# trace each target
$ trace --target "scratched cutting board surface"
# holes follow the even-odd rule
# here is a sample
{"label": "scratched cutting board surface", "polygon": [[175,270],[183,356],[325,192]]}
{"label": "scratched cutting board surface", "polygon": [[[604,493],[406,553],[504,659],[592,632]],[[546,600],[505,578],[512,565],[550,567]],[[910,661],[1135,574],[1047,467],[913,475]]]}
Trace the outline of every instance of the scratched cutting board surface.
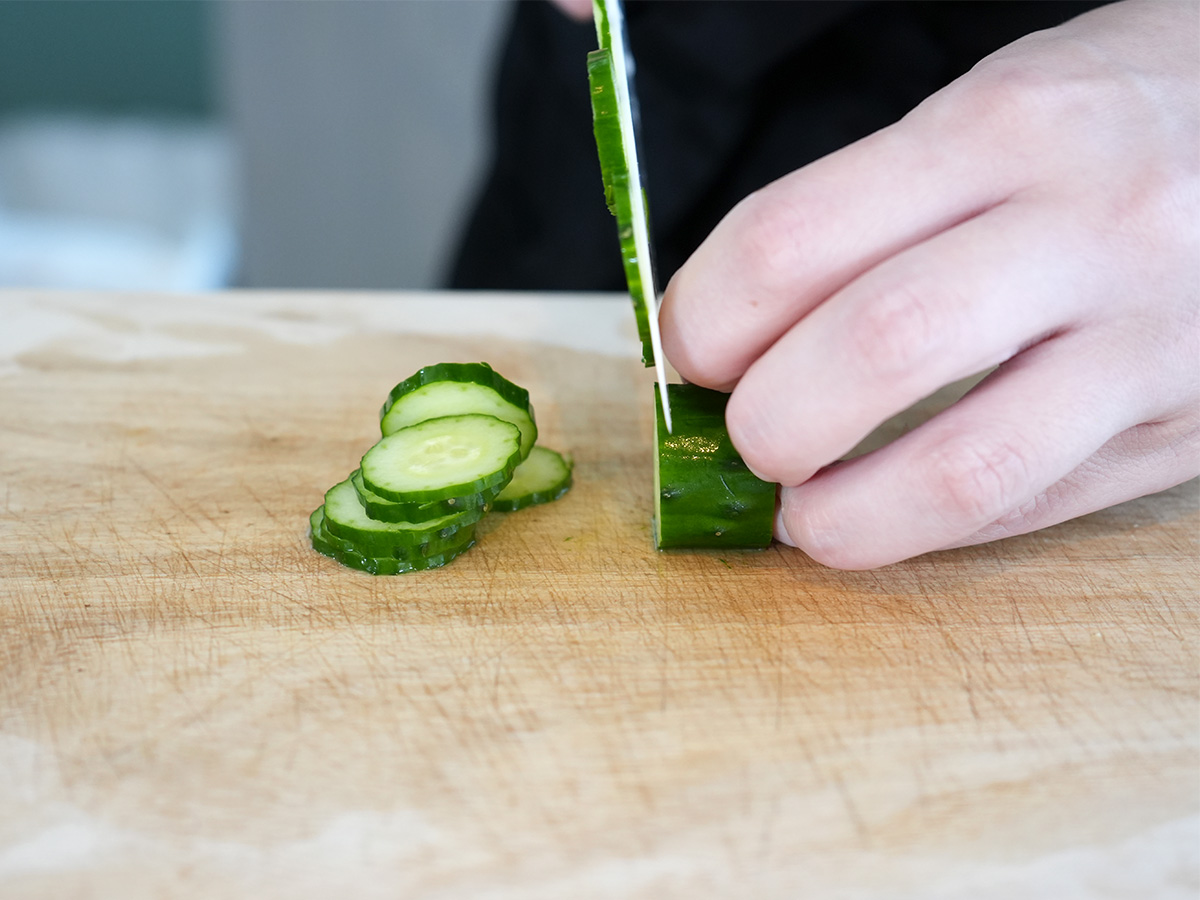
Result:
{"label": "scratched cutting board surface", "polygon": [[[649,376],[634,359],[505,338],[405,334],[403,298],[387,298],[392,331],[353,330],[319,344],[276,339],[237,320],[158,333],[211,351],[106,360],[62,340],[23,350],[0,376],[0,889],[3,897],[253,897],[586,898],[746,897],[953,898],[1194,897],[1199,889],[1200,733],[1197,662],[1197,486],[1193,483],[1037,534],[858,574],[832,571],[778,545],[762,553],[655,553],[651,541],[651,417]],[[488,519],[477,547],[442,571],[373,579],[313,553],[306,541],[306,516],[376,438],[377,410],[391,385],[428,362],[481,359],[531,390],[545,443],[575,455],[576,487],[557,504]],[[140,327],[120,307],[77,299],[64,312],[114,334]]]}

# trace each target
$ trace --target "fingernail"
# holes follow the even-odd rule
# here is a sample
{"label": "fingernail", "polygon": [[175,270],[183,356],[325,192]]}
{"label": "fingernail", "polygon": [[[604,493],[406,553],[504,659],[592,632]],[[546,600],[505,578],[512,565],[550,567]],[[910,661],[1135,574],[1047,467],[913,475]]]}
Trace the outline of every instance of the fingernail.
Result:
{"label": "fingernail", "polygon": [[773,480],[771,479],[748,464],[746,464],[748,470],[756,477],[761,481],[770,482]]}

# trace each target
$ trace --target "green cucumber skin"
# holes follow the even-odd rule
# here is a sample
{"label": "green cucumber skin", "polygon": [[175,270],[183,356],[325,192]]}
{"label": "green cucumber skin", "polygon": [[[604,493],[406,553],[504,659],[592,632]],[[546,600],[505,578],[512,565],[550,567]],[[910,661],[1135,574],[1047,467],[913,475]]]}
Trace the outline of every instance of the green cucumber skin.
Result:
{"label": "green cucumber skin", "polygon": [[[627,284],[633,303],[637,330],[642,349],[642,362],[647,367],[653,367],[655,363],[648,317],[651,313],[638,267],[638,258],[633,236],[633,209],[630,197],[631,189],[619,122],[611,54],[606,44],[602,48],[588,53],[587,62],[593,114],[593,129],[602,175],[606,205],[617,221],[620,249]],[[603,33],[607,39],[607,26]]]}
{"label": "green cucumber skin", "polygon": [[475,541],[473,524],[464,529],[467,533],[460,542],[437,553],[424,555],[417,554],[403,557],[369,555],[356,548],[354,544],[331,535],[325,526],[323,506],[316,509],[310,517],[310,540],[314,549],[318,552],[337,561],[345,566],[374,575],[388,576],[432,569],[443,566],[472,547]]}
{"label": "green cucumber skin", "polygon": [[368,516],[380,522],[397,523],[419,523],[456,513],[475,512],[477,518],[482,518],[489,510],[496,491],[477,492],[466,496],[419,504],[406,504],[385,499],[367,488],[362,478],[361,471],[357,469],[351,474],[350,479]]}
{"label": "green cucumber skin", "polygon": [[622,140],[617,111],[611,55],[607,48],[589,52],[587,59],[589,83],[592,99],[593,129],[605,193],[606,206],[612,215],[618,216],[613,178],[619,173],[625,173],[625,163],[622,147]]}
{"label": "green cucumber skin", "polygon": [[655,389],[658,510],[655,545],[660,549],[685,548],[728,548],[763,549],[771,543],[776,507],[776,485],[759,479],[749,470],[733,446],[725,427],[724,416],[728,395],[689,384],[661,385],[668,392],[673,418],[673,434],[666,433],[660,394]]}
{"label": "green cucumber skin", "polygon": [[512,422],[522,430],[522,460],[534,446],[537,436],[536,421],[528,390],[517,385],[500,375],[486,362],[470,363],[442,363],[424,367],[392,388],[380,411],[381,432],[386,436],[396,429],[390,425],[389,413],[400,399],[425,387],[442,382],[465,384],[475,384],[492,390],[504,401],[525,414],[528,418]]}
{"label": "green cucumber skin", "polygon": [[[363,457],[360,463],[360,470],[365,487],[385,500],[416,505],[495,490],[496,494],[508,483],[516,466],[522,460],[520,429],[516,426],[493,417],[473,415],[465,415],[431,419],[381,438]],[[506,426],[512,433],[511,452],[498,468],[484,475],[468,481],[441,485],[419,490],[398,490],[381,483],[382,474],[373,471],[376,466],[387,467],[378,461],[385,458],[390,441],[398,440],[402,432],[434,427],[433,423],[466,418],[489,418],[498,425]]]}
{"label": "green cucumber skin", "polygon": [[462,383],[469,382],[492,388],[506,400],[514,405],[526,408],[530,406],[528,391],[504,378],[485,362],[471,363],[444,363],[423,367],[411,376],[397,384],[391,391],[381,410],[380,417],[384,417],[398,398],[419,388],[436,382],[449,381]]}
{"label": "green cucumber skin", "polygon": [[611,45],[611,37],[609,27],[608,18],[607,3],[603,0],[593,0],[593,14],[597,35],[598,42],[603,49],[609,49]]}
{"label": "green cucumber skin", "polygon": [[534,454],[552,455],[555,459],[556,467],[561,467],[561,473],[546,484],[536,484],[531,487],[518,484],[518,476],[521,470],[519,465],[512,481],[496,496],[491,505],[492,509],[499,512],[511,512],[556,501],[569,491],[573,483],[573,460],[541,445],[535,447],[531,456],[523,465],[536,460]]}
{"label": "green cucumber skin", "polygon": [[567,481],[562,483],[557,487],[548,491],[532,493],[506,500],[498,499],[493,502],[492,510],[496,512],[514,512],[534,506],[547,504],[555,501],[567,494],[572,486],[572,479],[569,475]]}
{"label": "green cucumber skin", "polygon": [[405,558],[435,554],[460,542],[463,536],[459,532],[464,528],[472,528],[482,518],[483,512],[471,510],[404,527],[406,523],[384,523],[370,520],[359,504],[357,494],[347,479],[326,491],[323,511],[324,530],[331,536],[345,542],[365,556]]}

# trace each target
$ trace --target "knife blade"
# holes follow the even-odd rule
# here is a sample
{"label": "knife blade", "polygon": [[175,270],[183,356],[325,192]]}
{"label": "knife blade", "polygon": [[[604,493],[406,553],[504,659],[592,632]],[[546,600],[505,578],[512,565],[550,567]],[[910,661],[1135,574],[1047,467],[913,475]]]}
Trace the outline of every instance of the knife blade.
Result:
{"label": "knife blade", "polygon": [[645,201],[645,185],[640,166],[638,123],[638,108],[634,83],[634,60],[629,47],[622,0],[593,0],[594,18],[600,47],[611,54],[615,98],[625,170],[627,174],[632,235],[635,250],[637,278],[632,278],[627,268],[627,282],[635,308],[640,305],[644,310],[649,333],[650,347],[667,432],[673,429],[667,389],[666,371],[658,319],[659,298],[653,263],[648,217]]}

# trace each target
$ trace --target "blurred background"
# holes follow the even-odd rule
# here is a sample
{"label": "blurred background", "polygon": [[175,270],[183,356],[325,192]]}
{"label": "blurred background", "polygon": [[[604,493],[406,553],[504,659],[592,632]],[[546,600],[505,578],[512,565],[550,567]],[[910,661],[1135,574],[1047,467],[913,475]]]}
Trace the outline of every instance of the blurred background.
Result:
{"label": "blurred background", "polygon": [[227,0],[0,0],[0,285],[161,290],[203,290],[231,286],[262,288],[430,288],[443,284],[455,238],[486,164],[489,93],[499,42],[512,12],[512,0],[388,0],[384,2]]}

